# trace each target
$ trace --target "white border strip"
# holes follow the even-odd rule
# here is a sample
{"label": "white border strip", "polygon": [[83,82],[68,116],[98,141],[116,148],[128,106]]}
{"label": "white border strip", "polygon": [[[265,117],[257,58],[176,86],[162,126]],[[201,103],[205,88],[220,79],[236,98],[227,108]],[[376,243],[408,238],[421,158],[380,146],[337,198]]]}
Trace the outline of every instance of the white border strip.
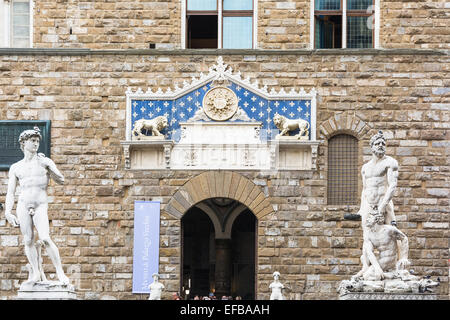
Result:
{"label": "white border strip", "polygon": [[187,24],[186,17],[186,13],[187,15],[186,8],[186,0],[180,0],[181,4],[181,45],[181,49],[186,49],[186,22]]}

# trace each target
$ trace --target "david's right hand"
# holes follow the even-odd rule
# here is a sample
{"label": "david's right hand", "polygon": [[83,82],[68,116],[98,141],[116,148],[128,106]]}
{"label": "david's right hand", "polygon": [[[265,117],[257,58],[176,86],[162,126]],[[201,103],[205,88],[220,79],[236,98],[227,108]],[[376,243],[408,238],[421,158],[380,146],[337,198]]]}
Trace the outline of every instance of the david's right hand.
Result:
{"label": "david's right hand", "polygon": [[5,214],[7,220],[12,226],[17,227],[19,226],[19,223],[17,217],[15,215],[8,213]]}

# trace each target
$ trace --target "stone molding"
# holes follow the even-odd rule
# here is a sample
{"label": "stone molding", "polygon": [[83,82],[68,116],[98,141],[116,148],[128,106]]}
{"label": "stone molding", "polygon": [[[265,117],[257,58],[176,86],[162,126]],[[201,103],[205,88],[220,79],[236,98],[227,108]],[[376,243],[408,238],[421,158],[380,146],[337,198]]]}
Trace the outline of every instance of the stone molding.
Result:
{"label": "stone molding", "polygon": [[403,293],[392,293],[370,292],[372,293],[364,292],[360,292],[358,293],[350,293],[339,296],[339,300],[437,300],[437,296],[434,294],[425,294]]}
{"label": "stone molding", "polygon": [[200,174],[190,180],[180,187],[163,210],[175,218],[180,219],[191,207],[204,200],[217,197],[234,199],[249,208],[258,219],[260,219],[269,214],[274,212],[272,205],[259,186],[255,184],[249,179],[242,175],[231,171],[207,171]]}
{"label": "stone molding", "polygon": [[319,137],[327,141],[328,139],[337,134],[342,133],[350,134],[354,136],[359,140],[362,140],[363,138],[372,128],[369,124],[364,121],[350,111],[335,114],[327,120],[322,123],[319,127]]}
{"label": "stone molding", "polygon": [[209,55],[335,55],[339,56],[354,55],[437,55],[444,56],[449,55],[449,51],[440,49],[412,49],[408,48],[400,49],[315,49],[296,49],[284,50],[262,49],[176,49],[172,50],[152,49],[110,49],[106,50],[100,49],[99,50],[86,48],[0,48],[0,55],[65,55],[69,56],[108,55],[143,55],[156,56],[160,55],[169,56],[177,55],[182,56],[200,55],[204,56]]}

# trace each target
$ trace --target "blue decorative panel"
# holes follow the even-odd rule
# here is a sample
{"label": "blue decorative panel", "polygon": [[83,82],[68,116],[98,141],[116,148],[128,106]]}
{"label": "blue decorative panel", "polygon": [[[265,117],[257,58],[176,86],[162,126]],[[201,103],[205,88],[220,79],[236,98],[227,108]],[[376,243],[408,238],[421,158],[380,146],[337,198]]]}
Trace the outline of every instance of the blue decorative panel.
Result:
{"label": "blue decorative panel", "polygon": [[[248,116],[252,122],[262,122],[262,127],[261,136],[263,140],[275,138],[279,131],[273,123],[272,119],[276,113],[284,116],[290,119],[302,118],[311,123],[311,100],[287,100],[283,99],[275,100],[269,100],[239,85],[232,82],[229,87],[238,97],[238,105]],[[168,117],[169,127],[161,131],[165,136],[166,139],[170,139],[176,141],[180,141],[180,122],[186,122],[194,116],[195,112],[202,108],[202,102],[205,95],[211,88],[211,81],[203,86],[184,95],[174,100],[159,100],[133,99],[131,103],[132,121],[131,128],[138,119],[151,119],[163,115]],[[297,134],[298,132],[291,132],[291,135]]]}
{"label": "blue decorative panel", "polygon": [[[128,103],[127,116],[127,139],[131,139],[130,134],[135,122],[140,119],[151,119],[163,115],[167,117],[169,126],[160,132],[169,140],[179,141],[181,133],[180,122],[191,122],[193,117],[205,120],[195,120],[211,122],[215,121],[200,115],[205,94],[213,87],[213,83],[225,81],[238,98],[238,106],[245,114],[240,113],[238,117],[233,117],[226,122],[237,121],[262,122],[262,126],[260,134],[262,141],[274,139],[279,132],[278,128],[273,123],[273,117],[277,114],[293,119],[302,118],[310,123],[310,133],[309,140],[315,140],[315,100],[316,92],[314,88],[307,94],[302,87],[299,92],[293,89],[288,93],[283,90],[276,92],[273,88],[269,93],[266,87],[259,88],[256,81],[252,84],[249,79],[242,79],[241,73],[233,74],[231,68],[223,63],[222,57],[218,57],[216,64],[209,68],[209,75],[200,74],[200,79],[192,78],[191,84],[184,80],[183,88],[175,87],[175,91],[168,89],[165,93],[159,88],[156,93],[149,89],[145,94],[140,88],[134,92],[130,89],[127,90]],[[294,135],[298,132],[290,132],[290,135]],[[150,135],[150,133],[142,133]]]}

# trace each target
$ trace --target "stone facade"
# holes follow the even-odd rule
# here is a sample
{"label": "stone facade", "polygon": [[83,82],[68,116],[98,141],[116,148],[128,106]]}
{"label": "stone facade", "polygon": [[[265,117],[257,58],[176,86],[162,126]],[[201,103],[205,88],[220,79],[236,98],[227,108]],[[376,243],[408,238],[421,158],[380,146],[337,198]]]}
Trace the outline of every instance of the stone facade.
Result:
{"label": "stone facade", "polygon": [[[257,290],[258,298],[268,298],[272,273],[277,270],[284,275],[284,284],[291,290],[286,294],[289,299],[336,299],[338,282],[359,271],[362,237],[360,222],[343,220],[343,214],[358,211],[358,206],[342,207],[328,206],[326,198],[327,138],[338,132],[346,132],[358,136],[360,148],[359,167],[371,156],[367,140],[377,129],[382,129],[389,138],[387,153],[398,159],[400,166],[398,190],[394,199],[400,228],[409,236],[412,267],[417,275],[439,276],[442,282],[440,298],[448,297],[448,152],[449,148],[448,73],[448,57],[437,52],[401,54],[302,54],[274,55],[269,52],[255,53],[248,55],[224,55],[224,62],[269,86],[288,89],[292,86],[314,88],[318,91],[318,137],[324,141],[319,147],[318,171],[296,171],[267,174],[249,171],[232,173],[232,177],[248,183],[248,193],[253,197],[263,193],[270,204],[254,207],[260,214],[258,229]],[[201,171],[144,171],[124,169],[124,159],[120,143],[125,138],[125,91],[127,87],[168,87],[206,69],[217,60],[215,55],[163,54],[94,54],[73,56],[57,54],[10,54],[1,56],[1,86],[0,119],[52,119],[52,157],[66,178],[66,186],[51,185],[48,193],[52,194],[49,212],[53,237],[60,250],[64,267],[77,289],[78,296],[85,299],[135,299],[140,297],[131,294],[133,225],[133,200],[160,200],[162,204],[160,273],[167,289],[166,294],[179,290],[180,268],[180,221],[173,208],[182,214],[187,205],[179,202],[176,195],[193,186],[192,182],[206,174]],[[23,249],[16,250],[21,241],[19,230],[10,228],[2,215],[0,222],[1,256],[1,296],[6,297],[14,296],[20,283],[27,277]],[[202,197],[216,193],[200,182],[192,193]],[[1,171],[0,203],[6,194],[7,173]],[[227,179],[242,191],[237,180]],[[46,269],[51,268],[51,261],[46,261]]]}
{"label": "stone facade", "polygon": [[[92,2],[72,1],[35,1],[35,13],[34,47],[43,48],[80,48],[103,49],[148,49],[150,43],[155,44],[157,49],[174,49],[181,48],[181,19],[182,9],[180,0],[151,1],[153,0],[131,1],[126,0],[112,1],[105,0]],[[380,0],[380,48],[449,48],[450,38],[448,30],[448,12],[448,3],[437,0],[418,1]],[[258,1],[258,27],[257,36],[259,49],[304,49],[310,46],[310,0],[269,1]]]}
{"label": "stone facade", "polygon": [[[437,299],[448,299],[449,209],[449,132],[450,60],[447,52],[449,40],[445,1],[381,1],[380,46],[387,50],[309,50],[309,1],[258,1],[258,50],[181,50],[180,1],[102,1],[89,2],[67,1],[35,1],[33,49],[0,49],[0,120],[51,120],[51,157],[66,178],[65,186],[50,184],[49,217],[52,237],[59,249],[64,268],[80,299],[147,299],[147,295],[132,294],[133,216],[135,200],[161,200],[160,275],[165,288],[163,299],[180,290],[181,218],[190,204],[213,195],[230,195],[248,204],[258,218],[257,243],[257,299],[269,299],[273,271],[282,273],[286,299],[338,299],[337,288],[340,282],[359,271],[362,240],[361,222],[345,220],[344,214],[357,212],[360,205],[332,206],[327,204],[327,140],[337,133],[348,133],[358,138],[359,148],[358,169],[370,158],[369,137],[381,128],[388,138],[387,153],[399,161],[400,175],[394,202],[399,227],[409,237],[411,268],[417,274],[441,278]],[[121,141],[125,140],[126,88],[172,88],[204,73],[216,62],[219,54],[232,68],[269,89],[315,88],[317,92],[317,137],[321,141],[318,151],[318,170],[273,172],[245,171],[212,171],[126,170]],[[8,225],[2,212],[0,219],[0,298],[14,298],[20,285],[28,276],[20,231]],[[7,172],[0,170],[0,203],[5,203]],[[53,270],[49,258],[44,255],[44,270]],[[157,50],[147,50],[149,43],[155,43]]]}

